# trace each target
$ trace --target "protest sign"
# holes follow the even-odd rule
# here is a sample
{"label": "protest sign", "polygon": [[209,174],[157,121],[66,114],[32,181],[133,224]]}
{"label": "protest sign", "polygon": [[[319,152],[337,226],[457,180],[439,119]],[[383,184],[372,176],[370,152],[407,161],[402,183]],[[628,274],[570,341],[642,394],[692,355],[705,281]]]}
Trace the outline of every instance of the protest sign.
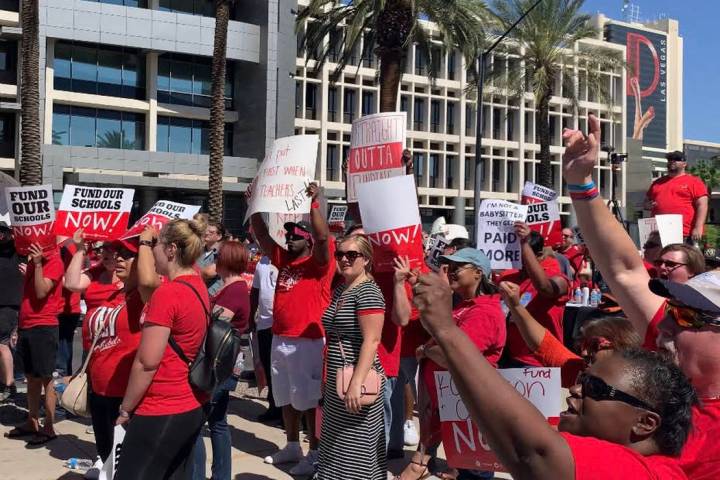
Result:
{"label": "protest sign", "polygon": [[562,231],[560,219],[559,205],[556,200],[551,201],[527,204],[527,217],[526,222],[531,229],[541,234],[545,240],[546,246],[553,246],[562,243]]}
{"label": "protest sign", "polygon": [[314,180],[319,139],[318,135],[299,135],[276,139],[270,151],[264,159],[252,184],[252,194],[249,200],[245,221],[254,213],[260,212],[293,213],[301,214],[310,212],[311,200],[305,193],[306,188]]}
{"label": "protest sign", "polygon": [[650,235],[653,231],[657,231],[657,224],[654,217],[649,218],[642,218],[638,219],[638,230],[640,249],[646,243]]}
{"label": "protest sign", "polygon": [[345,219],[348,209],[347,205],[333,205],[330,211],[328,219],[328,224],[330,231],[342,233],[345,228]]}
{"label": "protest sign", "polygon": [[518,221],[525,222],[527,214],[527,206],[500,200],[483,200],[478,214],[477,225],[477,248],[488,256],[491,262],[492,269],[498,269],[521,268],[521,250],[519,240],[514,229],[514,223]]}
{"label": "protest sign", "polygon": [[359,206],[364,229],[374,249],[373,265],[376,272],[393,272],[393,258],[400,255],[409,257],[411,267],[419,267],[423,260],[423,248],[422,229],[415,188],[414,177],[406,175],[360,184],[358,190]]}
{"label": "protest sign", "polygon": [[[472,420],[448,371],[435,372],[435,377],[441,425],[441,436],[449,467],[455,468],[506,471],[488,445],[484,437]],[[497,370],[522,396],[532,403],[551,424],[556,424],[562,408],[560,368],[529,367],[527,368],[501,369]]]}
{"label": "protest sign", "polygon": [[666,215],[658,215],[654,217],[638,219],[638,225],[639,243],[641,248],[647,242],[648,238],[653,231],[658,231],[661,243],[663,247],[672,244],[683,243],[683,236],[682,215],[676,214],[670,214]]}
{"label": "protest sign", "polygon": [[366,116],[355,120],[352,125],[351,138],[351,146],[349,151],[347,181],[347,202],[358,202],[358,185],[365,183],[406,174],[402,159],[402,153],[406,139],[406,114],[402,112],[387,112]]}
{"label": "protest sign", "polygon": [[40,186],[14,187],[5,187],[6,201],[9,208],[9,215],[15,241],[15,247],[20,255],[27,255],[30,243],[37,243],[44,249],[55,246],[55,235],[52,230],[55,214],[52,185],[42,185]]}
{"label": "protest sign", "polygon": [[532,182],[526,181],[522,193],[522,203],[525,204],[543,202],[556,200],[558,196],[557,192],[547,187],[535,184]]}
{"label": "protest sign", "polygon": [[64,191],[56,217],[54,229],[56,235],[71,237],[81,227],[84,231],[85,239],[92,241],[114,240],[120,237],[127,229],[130,212],[134,193],[134,189],[114,188],[103,188],[69,185],[65,185]]}
{"label": "protest sign", "polygon": [[434,271],[439,271],[440,267],[439,259],[449,244],[446,238],[440,235],[435,235],[430,237],[430,243],[426,257],[426,264]]}
{"label": "protest sign", "polygon": [[303,221],[310,222],[310,214],[274,213],[263,213],[263,219],[267,226],[270,235],[277,245],[286,250],[287,250],[287,245],[285,237],[287,232],[284,228],[284,224],[288,222],[296,222]]}
{"label": "protest sign", "polygon": [[143,232],[146,226],[149,226],[159,230],[169,221],[175,219],[192,219],[195,214],[199,212],[200,206],[189,205],[185,204],[168,201],[158,201],[151,209],[132,226],[121,238],[126,239],[138,236]]}

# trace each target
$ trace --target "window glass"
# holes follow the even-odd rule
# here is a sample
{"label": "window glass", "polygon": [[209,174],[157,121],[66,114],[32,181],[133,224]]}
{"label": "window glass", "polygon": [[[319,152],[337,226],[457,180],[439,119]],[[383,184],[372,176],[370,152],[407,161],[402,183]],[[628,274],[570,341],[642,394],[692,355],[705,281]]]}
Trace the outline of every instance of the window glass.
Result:
{"label": "window glass", "polygon": [[211,95],[211,66],[208,64],[195,63],[193,66],[194,68],[193,91],[194,94],[207,95],[207,96]]}
{"label": "window glass", "polygon": [[121,121],[121,116],[120,112],[103,110],[99,110],[97,114],[96,130],[97,144],[97,148],[123,148]]}
{"label": "window glass", "polygon": [[165,152],[169,152],[169,131],[170,123],[168,117],[158,117],[157,122],[157,146],[156,144],[157,151]]}
{"label": "window glass", "polygon": [[145,148],[144,142],[145,130],[145,115],[124,112],[122,115],[123,148],[141,150]]}
{"label": "window glass", "polygon": [[161,56],[158,60],[158,76],[157,85],[159,90],[170,91],[171,61],[167,58]]}
{"label": "window glass", "polygon": [[96,122],[96,113],[95,109],[76,107],[72,107],[71,113],[70,130],[70,144],[76,146],[94,147],[96,144],[96,136],[95,132]]}
{"label": "window glass", "polygon": [[55,56],[53,64],[54,72],[54,88],[64,90],[70,90],[71,86],[72,72],[71,73],[72,63],[72,45],[61,43],[57,43],[55,47]]}
{"label": "window glass", "polygon": [[53,144],[58,145],[70,145],[70,107],[62,105],[53,105],[52,141]]}
{"label": "window glass", "polygon": [[192,82],[193,72],[193,67],[192,63],[176,60],[172,62],[172,70],[170,82],[170,90],[174,92],[178,92],[192,94],[193,90]]}
{"label": "window glass", "polygon": [[122,82],[123,58],[123,53],[119,51],[108,50],[103,52],[98,57],[98,93],[114,96],[119,96],[122,92]]}
{"label": "window glass", "polygon": [[144,98],[145,77],[144,72],[144,64],[139,56],[135,54],[126,54],[122,72],[123,95],[121,96],[139,98]]}
{"label": "window glass", "polygon": [[95,94],[97,90],[96,81],[97,83],[97,53],[96,49],[78,45],[74,45],[72,57],[72,90],[78,92]]}
{"label": "window glass", "polygon": [[176,153],[191,153],[192,137],[192,121],[188,119],[171,118],[171,121],[169,135],[169,151]]}

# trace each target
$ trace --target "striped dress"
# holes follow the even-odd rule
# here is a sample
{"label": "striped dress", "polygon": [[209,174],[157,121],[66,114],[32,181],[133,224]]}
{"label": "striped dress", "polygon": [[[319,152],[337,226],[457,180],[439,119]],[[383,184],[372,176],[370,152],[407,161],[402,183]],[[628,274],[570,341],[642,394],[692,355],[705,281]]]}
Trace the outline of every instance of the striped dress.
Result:
{"label": "striped dress", "polygon": [[[323,480],[387,480],[387,463],[385,446],[382,389],[377,399],[372,405],[364,406],[359,414],[349,413],[337,394],[336,385],[337,369],[343,366],[338,337],[339,331],[347,362],[355,365],[359,356],[363,337],[358,321],[358,315],[384,312],[385,306],[381,291],[374,281],[367,280],[346,291],[344,284],[334,291],[332,300],[322,318],[327,340],[327,351],[325,363],[326,379],[321,436],[319,451],[319,468],[316,478]],[[383,373],[382,367],[376,354],[373,366],[378,372]]]}

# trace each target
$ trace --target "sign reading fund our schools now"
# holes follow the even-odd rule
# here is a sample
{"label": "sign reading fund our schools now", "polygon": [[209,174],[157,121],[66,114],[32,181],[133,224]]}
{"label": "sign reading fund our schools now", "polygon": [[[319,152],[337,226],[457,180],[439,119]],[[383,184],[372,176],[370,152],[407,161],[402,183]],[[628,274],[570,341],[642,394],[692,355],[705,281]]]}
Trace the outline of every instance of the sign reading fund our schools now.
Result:
{"label": "sign reading fund our schools now", "polygon": [[83,229],[85,238],[91,241],[113,240],[118,238],[126,231],[133,199],[134,189],[112,188],[100,188],[70,185],[66,184],[57,214],[54,229],[56,235],[71,237],[77,229]]}
{"label": "sign reading fund our schools now", "polygon": [[14,187],[6,187],[5,192],[15,243],[15,248],[20,255],[27,255],[30,244],[37,243],[44,249],[55,246],[55,235],[52,228],[55,217],[52,189],[52,185],[42,185],[40,186]]}
{"label": "sign reading fund our schools now", "polygon": [[200,206],[189,205],[167,201],[158,201],[151,209],[132,226],[122,238],[126,239],[138,236],[144,231],[146,227],[151,227],[159,230],[169,221],[175,219],[192,219],[195,214],[199,212]]}
{"label": "sign reading fund our schools now", "polygon": [[541,234],[545,240],[546,246],[553,246],[562,243],[562,227],[561,227],[559,206],[557,200],[557,192],[549,188],[526,181],[522,194],[522,204],[528,205],[527,217],[526,222],[531,229]]}
{"label": "sign reading fund our schools now", "polygon": [[406,139],[406,112],[386,112],[363,117],[354,121],[352,125],[351,138],[351,146],[347,163],[348,167],[347,180],[347,202],[358,202],[358,186],[364,183],[406,174],[402,159],[402,153]]}
{"label": "sign reading fund our schools now", "polygon": [[510,202],[499,200],[483,200],[478,214],[477,225],[478,230],[477,239],[477,248],[484,253],[491,260],[491,269],[500,269],[521,268],[521,249],[519,240],[514,227],[515,222],[522,222],[526,220],[528,206],[515,204]]}
{"label": "sign reading fund our schools now", "polygon": [[[449,372],[448,371],[435,372],[435,376],[441,426],[441,436],[449,467],[453,468],[501,471],[506,471],[488,444],[483,434],[472,420],[469,413]],[[550,425],[557,424],[562,407],[560,368],[529,367],[528,368],[498,369],[498,373],[510,383],[520,395],[533,404],[548,421]]]}

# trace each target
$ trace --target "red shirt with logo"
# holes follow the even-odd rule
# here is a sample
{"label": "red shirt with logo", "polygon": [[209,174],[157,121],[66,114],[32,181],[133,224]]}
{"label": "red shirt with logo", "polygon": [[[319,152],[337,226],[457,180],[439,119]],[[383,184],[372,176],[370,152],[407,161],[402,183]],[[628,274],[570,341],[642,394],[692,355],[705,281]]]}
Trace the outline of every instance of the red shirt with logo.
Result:
{"label": "red shirt with logo", "polygon": [[330,259],[326,265],[319,265],[312,255],[293,260],[284,249],[276,245],[272,253],[272,264],[277,266],[278,272],[274,301],[272,331],[274,335],[315,339],[324,338],[324,332],[321,321],[321,316],[331,301],[331,282],[336,269],[336,264],[333,258],[336,243],[329,241],[328,246]]}
{"label": "red shirt with logo", "polygon": [[40,326],[58,326],[57,316],[62,310],[62,281],[64,274],[64,267],[57,248],[47,253],[42,266],[42,275],[53,282],[53,286],[43,299],[38,298],[35,290],[34,279],[36,269],[33,261],[28,262],[24,285],[23,296],[20,308],[19,319],[19,329],[27,329]]}
{"label": "red shirt with logo", "polygon": [[689,479],[696,480],[708,480],[720,478],[720,445],[717,440],[720,436],[720,399],[701,400],[701,405],[693,407],[693,420],[692,429],[686,444],[683,449],[679,461],[681,467]]}
{"label": "red shirt with logo", "polygon": [[707,187],[701,179],[693,175],[686,174],[674,177],[666,175],[654,181],[647,193],[647,198],[657,203],[652,211],[652,216],[663,214],[681,214],[683,218],[683,236],[689,236],[692,228],[695,214],[694,204],[696,200],[708,195]]}
{"label": "red shirt with logo", "polygon": [[100,307],[114,307],[125,302],[125,293],[123,289],[123,282],[109,283],[103,283],[98,280],[99,273],[91,271],[86,273],[90,276],[91,281],[84,294],[87,311],[82,326],[82,332],[83,350],[89,350],[91,343],[90,330],[88,324],[89,320],[93,315],[95,310]]}
{"label": "red shirt with logo", "polygon": [[[209,299],[205,283],[199,275],[185,275],[177,278],[158,287],[146,305],[141,318],[141,325],[145,328],[150,324],[170,328],[171,334],[182,351],[190,361],[194,360],[204,338],[208,324],[206,308],[209,312]],[[193,390],[188,381],[188,367],[168,343],[156,373],[151,384],[136,410],[139,415],[154,416],[184,413],[200,407],[208,399],[204,393]],[[188,282],[200,294],[203,304],[188,286],[178,282]]]}
{"label": "red shirt with logo", "polygon": [[[519,285],[520,291],[520,301],[534,318],[554,336],[562,342],[563,334],[563,316],[566,302],[570,299],[570,282],[562,273],[558,261],[553,257],[548,257],[540,262],[548,278],[555,277],[562,277],[568,283],[568,290],[562,293],[555,299],[540,295],[535,288],[530,279],[519,270],[512,270],[507,272],[500,277],[499,281],[508,281]],[[543,366],[524,341],[516,325],[509,323],[507,348],[512,359],[532,366]]]}
{"label": "red shirt with logo", "polygon": [[136,355],[141,336],[140,318],[144,304],[138,290],[134,290],[126,295],[116,295],[124,300],[119,302],[111,298],[106,304],[95,308],[88,316],[87,324],[88,334],[93,331],[93,337],[98,334],[98,339],[92,351],[88,368],[93,393],[103,396],[112,397],[123,397],[125,393],[130,374],[132,364]]}

